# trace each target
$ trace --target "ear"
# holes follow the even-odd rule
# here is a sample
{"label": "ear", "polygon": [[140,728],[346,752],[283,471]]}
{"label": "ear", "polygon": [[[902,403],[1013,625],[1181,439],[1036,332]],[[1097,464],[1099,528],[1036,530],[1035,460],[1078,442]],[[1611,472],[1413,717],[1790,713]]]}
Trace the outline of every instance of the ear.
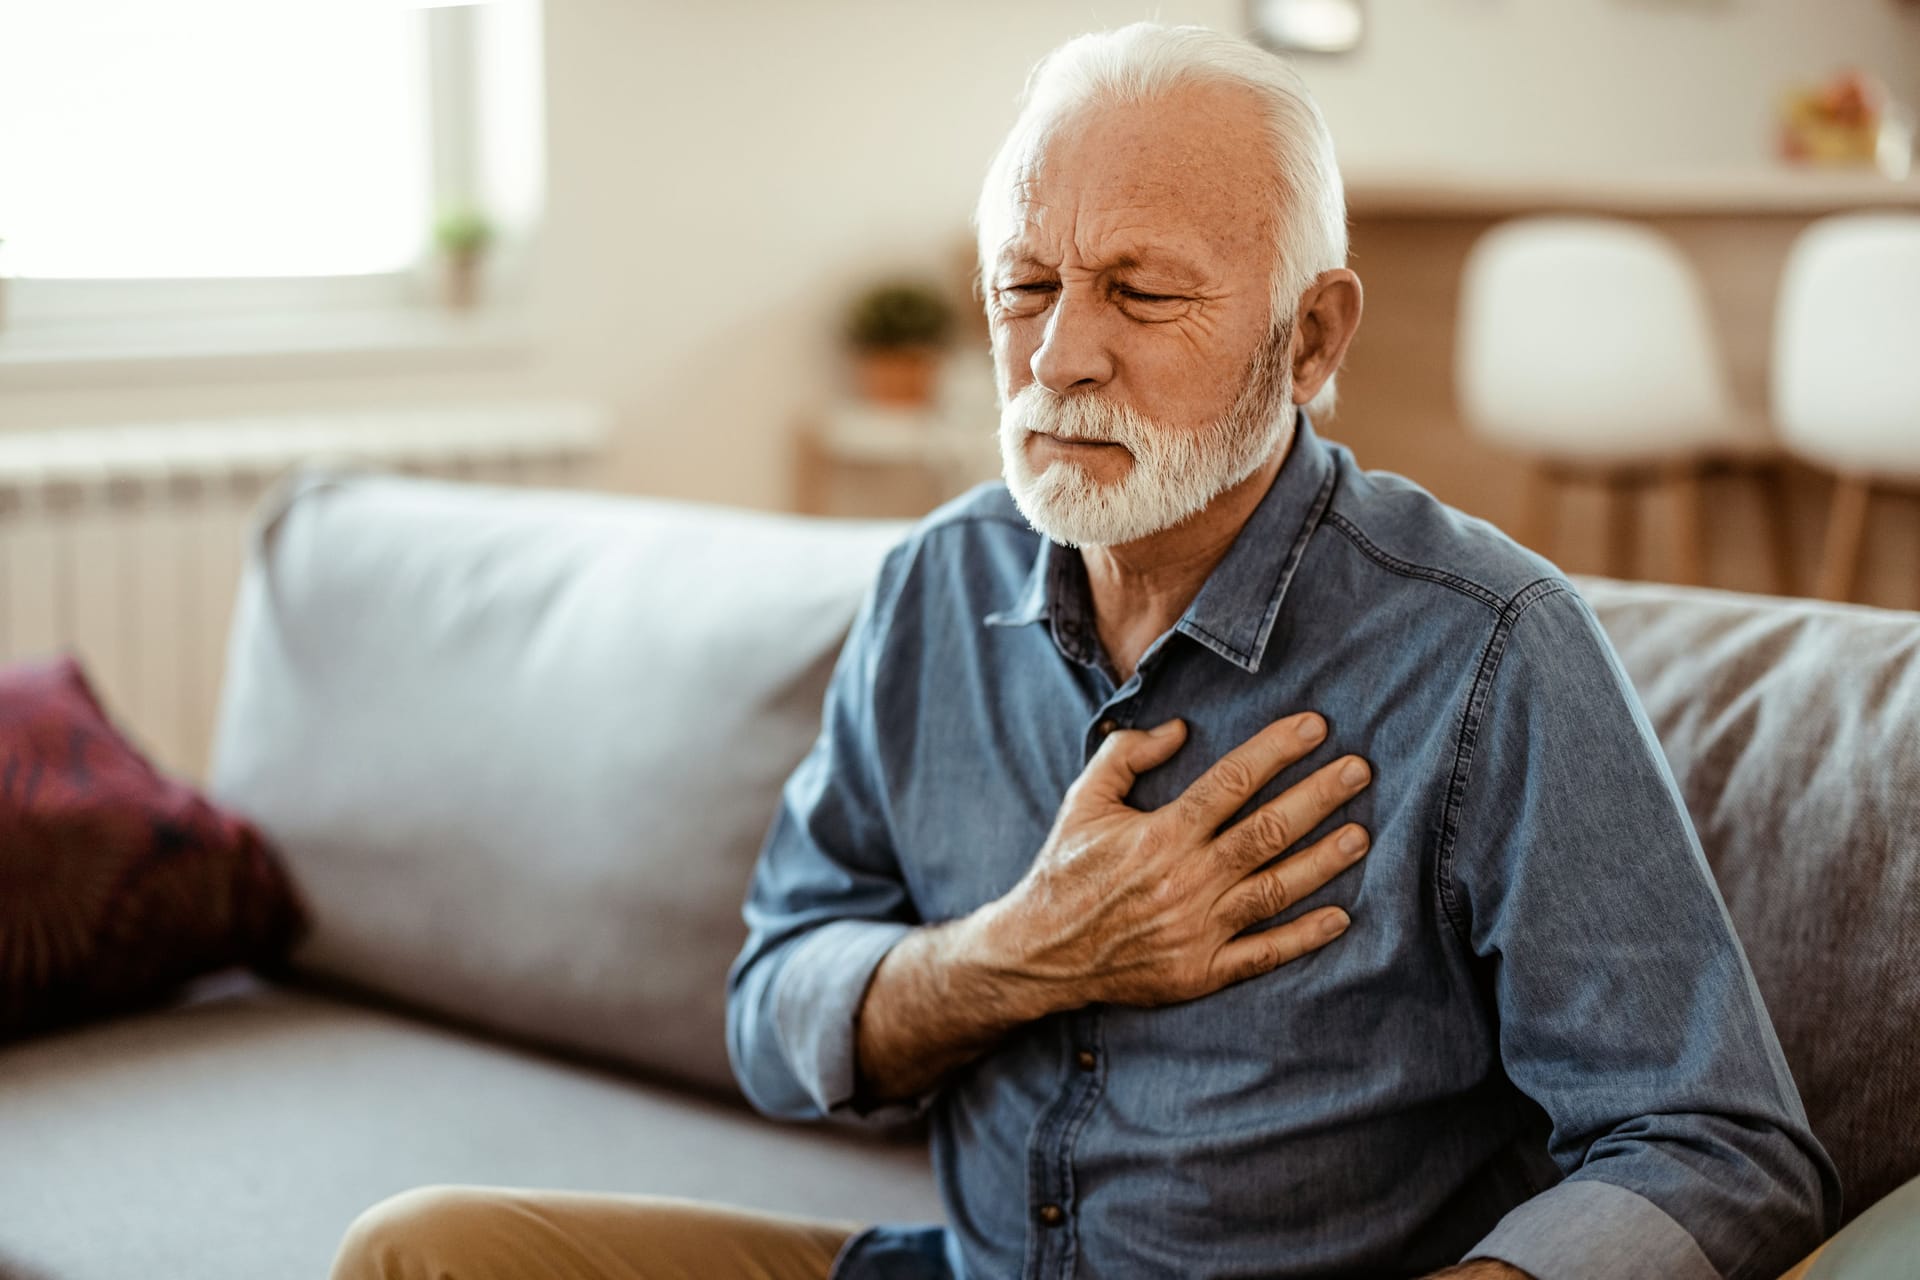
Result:
{"label": "ear", "polygon": [[1309,403],[1339,367],[1360,323],[1363,307],[1363,291],[1358,275],[1345,267],[1322,272],[1303,293],[1296,311],[1292,351],[1293,403],[1303,405]]}

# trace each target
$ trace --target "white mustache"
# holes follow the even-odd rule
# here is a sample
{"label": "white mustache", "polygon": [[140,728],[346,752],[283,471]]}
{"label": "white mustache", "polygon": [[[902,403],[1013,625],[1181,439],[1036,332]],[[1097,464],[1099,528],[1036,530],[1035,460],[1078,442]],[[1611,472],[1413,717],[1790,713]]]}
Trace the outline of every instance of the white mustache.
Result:
{"label": "white mustache", "polygon": [[1086,396],[1062,397],[1030,384],[1016,395],[1009,406],[1015,425],[1024,431],[1070,441],[1117,445],[1137,453],[1142,435],[1153,430],[1138,414],[1124,406]]}
{"label": "white mustache", "polygon": [[1069,443],[1084,443],[1118,445],[1124,447],[1123,442],[1113,438],[1070,434],[1043,430],[1030,430],[1030,434],[1044,435],[1054,439]]}

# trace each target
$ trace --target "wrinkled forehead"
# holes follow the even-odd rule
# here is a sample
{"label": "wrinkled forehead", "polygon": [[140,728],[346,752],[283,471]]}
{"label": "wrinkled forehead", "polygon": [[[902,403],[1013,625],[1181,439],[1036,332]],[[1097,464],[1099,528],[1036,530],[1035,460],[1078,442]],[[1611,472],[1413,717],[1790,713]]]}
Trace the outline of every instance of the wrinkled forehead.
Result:
{"label": "wrinkled forehead", "polygon": [[983,266],[990,271],[1004,256],[1058,253],[1065,238],[1085,250],[1101,242],[1123,242],[1134,253],[1158,240],[1234,260],[1271,245],[1275,185],[1274,162],[1257,102],[1250,91],[1227,86],[1190,86],[1166,97],[1133,103],[1096,103],[1022,122],[1007,142],[988,177],[980,208],[980,247]]}

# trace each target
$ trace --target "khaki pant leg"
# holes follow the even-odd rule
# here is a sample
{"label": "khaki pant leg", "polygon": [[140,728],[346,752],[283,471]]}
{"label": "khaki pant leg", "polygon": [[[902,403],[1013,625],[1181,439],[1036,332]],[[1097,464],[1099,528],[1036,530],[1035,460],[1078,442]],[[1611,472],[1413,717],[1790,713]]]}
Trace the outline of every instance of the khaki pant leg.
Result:
{"label": "khaki pant leg", "polygon": [[1787,1272],[1783,1274],[1780,1280],[1803,1280],[1808,1274],[1826,1248],[1826,1243],[1821,1243],[1813,1252]]}
{"label": "khaki pant leg", "polygon": [[691,1200],[640,1195],[471,1186],[425,1186],[398,1194],[366,1210],[348,1229],[333,1264],[332,1280],[827,1280],[835,1254],[859,1224],[774,1214]]}

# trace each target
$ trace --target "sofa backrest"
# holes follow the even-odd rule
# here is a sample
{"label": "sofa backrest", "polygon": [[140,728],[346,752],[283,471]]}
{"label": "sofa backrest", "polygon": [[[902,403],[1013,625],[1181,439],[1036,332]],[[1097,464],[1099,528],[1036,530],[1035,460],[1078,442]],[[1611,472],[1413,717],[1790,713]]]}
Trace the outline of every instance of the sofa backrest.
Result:
{"label": "sofa backrest", "polygon": [[1920,1172],[1920,614],[1585,579],[1578,584],[1606,629],[1659,735],[1765,998],[1816,1133],[1838,1164],[1849,1218]]}
{"label": "sofa backrest", "polygon": [[290,959],[295,974],[361,990],[481,1027],[735,1095],[723,1034],[725,970],[744,939],[740,900],[781,785],[813,740],[826,679],[851,618],[900,526],[784,517],[666,502],[342,473],[301,475],[269,498],[259,519],[232,626],[210,787],[218,799],[253,818],[286,858],[315,926]]}

